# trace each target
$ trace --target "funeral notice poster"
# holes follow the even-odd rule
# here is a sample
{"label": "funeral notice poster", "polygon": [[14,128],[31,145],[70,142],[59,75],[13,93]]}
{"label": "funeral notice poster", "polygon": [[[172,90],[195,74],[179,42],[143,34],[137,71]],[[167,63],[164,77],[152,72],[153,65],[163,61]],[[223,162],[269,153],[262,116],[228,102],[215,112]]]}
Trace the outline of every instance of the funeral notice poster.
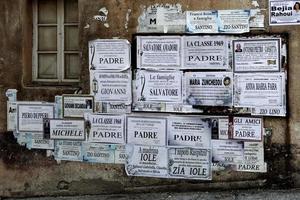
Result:
{"label": "funeral notice poster", "polygon": [[218,10],[218,18],[219,32],[222,33],[243,33],[248,32],[250,31],[249,27],[250,11],[251,10]]}
{"label": "funeral notice poster", "polygon": [[70,117],[68,118],[83,118],[84,113],[92,113],[94,110],[94,97],[89,95],[63,95],[62,97],[63,107],[62,109],[63,115],[64,118]]}
{"label": "funeral notice poster", "polygon": [[143,68],[166,69],[179,69],[181,65],[181,36],[137,36],[137,68]]}
{"label": "funeral notice poster", "polygon": [[90,73],[90,94],[94,96],[95,97],[95,101],[100,102],[122,102],[131,103],[131,74],[129,71],[119,72],[108,72],[94,71]]}
{"label": "funeral notice poster", "polygon": [[127,157],[125,166],[125,170],[128,176],[137,176],[156,177],[167,178],[168,176],[168,150],[166,147],[156,146],[150,146],[130,145],[126,145],[126,151]]}
{"label": "funeral notice poster", "polygon": [[54,112],[55,108],[54,104],[47,103],[47,104],[40,103],[34,104],[30,104],[32,103],[26,104],[18,103],[17,108],[17,131],[20,132],[43,132],[43,119],[46,118],[54,118]]}
{"label": "funeral notice poster", "polygon": [[227,52],[228,48],[228,44],[227,37],[223,36],[183,36],[183,64],[182,69],[198,69],[221,70],[225,70],[229,68],[228,61],[228,54]]}
{"label": "funeral notice poster", "polygon": [[234,104],[234,106],[239,107],[262,107],[267,106],[275,108],[280,108],[285,107],[285,73],[256,73],[246,74],[236,73],[235,76]]}
{"label": "funeral notice poster", "polygon": [[29,149],[47,149],[51,150],[54,149],[54,140],[46,139],[44,139],[43,134],[42,132],[37,132],[35,133],[26,133],[26,138],[27,142],[26,143],[26,147]]}
{"label": "funeral notice poster", "polygon": [[169,174],[171,178],[197,179],[202,180],[211,180],[212,178],[211,159],[211,151],[210,149],[206,149],[190,148],[186,147],[184,148],[170,148],[168,149],[169,167]]}
{"label": "funeral notice poster", "polygon": [[186,93],[185,97],[186,99],[186,103],[190,105],[211,106],[232,106],[233,82],[233,74],[229,72],[186,72],[185,75],[185,81]]}
{"label": "funeral notice poster", "polygon": [[136,74],[136,95],[137,101],[143,101],[166,102],[182,102],[182,81],[183,73],[180,71],[169,71],[171,72],[166,71],[162,72],[160,71],[156,71],[138,70]]}
{"label": "funeral notice poster", "polygon": [[266,172],[266,164],[264,161],[264,151],[263,142],[245,142],[244,145],[244,161],[241,163],[236,165],[235,168],[236,171],[253,172]]}
{"label": "funeral notice poster", "polygon": [[228,140],[212,140],[212,161],[215,162],[219,162],[223,163],[230,164],[242,163],[244,159],[244,142],[242,141]]}
{"label": "funeral notice poster", "polygon": [[91,142],[109,143],[112,144],[124,144],[125,142],[125,133],[124,135],[125,127],[125,117],[124,115],[102,114],[88,114],[86,118],[85,116],[87,122],[90,126],[88,132],[88,141]]}
{"label": "funeral notice poster", "polygon": [[213,10],[209,11],[186,11],[186,31],[189,33],[218,33],[217,15],[217,11],[216,10]]}
{"label": "funeral notice poster", "polygon": [[128,116],[127,118],[127,122],[126,126],[127,130],[127,143],[130,144],[150,145],[165,146],[166,146],[166,133],[167,125],[166,118],[161,117],[157,116],[150,117],[140,116]]}
{"label": "funeral notice poster", "polygon": [[262,134],[263,122],[262,118],[248,117],[233,117],[233,128],[232,139],[242,140],[257,141],[261,141],[262,139]]}
{"label": "funeral notice poster", "polygon": [[113,146],[105,144],[95,143],[84,142],[83,145],[83,160],[87,162],[96,163],[114,163],[114,150]]}
{"label": "funeral notice poster", "polygon": [[[85,140],[85,125],[84,120],[80,120],[62,119],[50,119],[49,121],[50,135],[50,139],[57,139],[61,140],[65,139],[72,140]],[[44,125],[44,128],[48,127]]]}
{"label": "funeral notice poster", "polygon": [[63,140],[55,140],[54,156],[56,160],[60,160],[77,161],[83,161],[82,142],[82,141]]}
{"label": "funeral notice poster", "polygon": [[234,72],[279,72],[281,64],[280,61],[280,52],[281,50],[280,45],[281,41],[280,38],[266,38],[262,39],[257,39],[237,40],[233,40],[233,62]]}
{"label": "funeral notice poster", "polygon": [[219,139],[229,139],[228,132],[228,124],[229,120],[227,116],[226,118],[219,118],[218,121],[218,135]]}
{"label": "funeral notice poster", "polygon": [[296,25],[300,24],[300,1],[296,0],[269,0],[269,24],[274,26],[279,25]]}
{"label": "funeral notice poster", "polygon": [[173,117],[168,117],[168,126],[167,130],[168,140],[168,145],[171,146],[188,146],[206,148],[210,148],[211,146],[211,122],[210,118],[202,118],[198,116],[179,117],[171,116]]}
{"label": "funeral notice poster", "polygon": [[124,70],[130,67],[131,63],[130,58],[130,45],[129,41],[122,39],[96,39],[98,40],[89,41],[89,60],[90,70],[117,70],[119,71]]}

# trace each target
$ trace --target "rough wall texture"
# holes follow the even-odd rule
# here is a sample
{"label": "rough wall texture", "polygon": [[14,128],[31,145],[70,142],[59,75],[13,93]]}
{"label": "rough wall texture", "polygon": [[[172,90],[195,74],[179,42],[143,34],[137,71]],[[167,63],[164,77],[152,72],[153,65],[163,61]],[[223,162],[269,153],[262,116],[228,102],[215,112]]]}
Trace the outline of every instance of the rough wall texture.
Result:
{"label": "rough wall texture", "polygon": [[[241,173],[230,171],[215,173],[212,182],[206,182],[182,180],[167,180],[151,178],[127,177],[121,165],[90,164],[71,162],[63,162],[59,165],[50,158],[46,158],[44,151],[30,151],[17,145],[11,133],[6,132],[6,102],[5,91],[9,88],[17,88],[19,100],[40,100],[53,101],[56,94],[71,93],[75,90],[77,86],[42,86],[31,83],[31,53],[30,10],[31,0],[1,0],[0,7],[0,107],[2,111],[0,115],[0,196],[57,195],[90,194],[166,190],[195,190],[257,187],[286,186],[300,186],[300,149],[300,138],[299,134],[300,128],[300,84],[298,84],[300,58],[298,54],[300,50],[300,26],[268,27],[266,23],[266,32],[275,33],[288,33],[289,37],[288,102],[290,115],[286,118],[269,118],[265,120],[265,126],[272,128],[273,134],[265,139],[265,154],[269,168],[267,174]],[[184,10],[229,9],[248,9],[252,6],[250,0],[232,0],[226,1],[210,0],[153,0],[149,1],[135,0],[113,0],[109,1],[99,0],[79,0],[80,32],[81,61],[82,69],[80,85],[84,93],[88,92],[89,83],[88,74],[88,41],[97,38],[108,38],[117,37],[132,40],[132,34],[136,33],[137,20],[142,11],[143,6],[147,6],[157,3],[180,3]],[[104,6],[109,10],[108,19],[109,28],[105,27],[103,23],[93,19],[93,16],[98,14],[98,10]],[[261,8],[267,8],[267,0],[257,0]],[[130,16],[126,21],[126,15]]]}

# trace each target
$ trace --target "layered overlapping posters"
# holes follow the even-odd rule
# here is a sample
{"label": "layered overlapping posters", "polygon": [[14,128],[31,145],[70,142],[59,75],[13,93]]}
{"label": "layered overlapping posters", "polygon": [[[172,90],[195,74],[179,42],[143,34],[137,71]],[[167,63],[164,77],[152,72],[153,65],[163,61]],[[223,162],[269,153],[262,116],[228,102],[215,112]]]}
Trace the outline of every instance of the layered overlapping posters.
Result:
{"label": "layered overlapping posters", "polygon": [[124,70],[129,68],[131,63],[130,60],[130,44],[127,40],[121,39],[97,39],[99,40],[94,40],[89,42],[89,62],[90,70],[118,70],[116,71]]}
{"label": "layered overlapping posters", "polygon": [[190,179],[211,180],[212,175],[211,168],[211,150],[209,149],[194,148],[188,147],[174,147],[154,146],[126,145],[126,151],[127,157],[126,161],[125,168],[127,175],[132,176],[143,176],[165,178],[183,178]]}
{"label": "layered overlapping posters", "polygon": [[280,61],[281,41],[280,38],[266,38],[262,39],[253,39],[233,40],[233,62],[234,72],[279,72],[281,64]]}
{"label": "layered overlapping posters", "polygon": [[186,96],[185,103],[190,105],[211,106],[232,106],[232,102],[233,98],[232,96],[233,90],[233,74],[229,72],[185,72],[185,78]]}
{"label": "layered overlapping posters", "polygon": [[300,2],[296,0],[269,0],[269,23],[271,26],[274,25],[295,25],[300,24]]}

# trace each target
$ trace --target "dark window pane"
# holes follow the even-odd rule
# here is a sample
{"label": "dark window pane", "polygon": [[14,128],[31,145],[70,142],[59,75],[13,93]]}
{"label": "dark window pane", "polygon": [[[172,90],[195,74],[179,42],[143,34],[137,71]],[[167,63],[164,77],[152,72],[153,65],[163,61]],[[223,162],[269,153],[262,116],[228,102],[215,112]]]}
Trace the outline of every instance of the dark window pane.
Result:
{"label": "dark window pane", "polygon": [[76,50],[80,49],[78,47],[78,27],[76,26],[65,26],[65,33],[64,38],[65,50]]}
{"label": "dark window pane", "polygon": [[64,3],[64,22],[67,23],[77,23],[78,21],[78,4],[77,0],[65,0]]}
{"label": "dark window pane", "polygon": [[41,24],[57,23],[57,1],[55,0],[39,0],[38,3],[38,23]]}
{"label": "dark window pane", "polygon": [[65,54],[65,79],[78,79],[79,77],[80,72],[79,55],[77,54]]}
{"label": "dark window pane", "polygon": [[57,49],[57,28],[55,27],[39,27],[38,30],[38,50],[41,51],[56,51]]}
{"label": "dark window pane", "polygon": [[38,78],[41,79],[56,79],[57,77],[57,55],[55,54],[39,54],[38,57]]}

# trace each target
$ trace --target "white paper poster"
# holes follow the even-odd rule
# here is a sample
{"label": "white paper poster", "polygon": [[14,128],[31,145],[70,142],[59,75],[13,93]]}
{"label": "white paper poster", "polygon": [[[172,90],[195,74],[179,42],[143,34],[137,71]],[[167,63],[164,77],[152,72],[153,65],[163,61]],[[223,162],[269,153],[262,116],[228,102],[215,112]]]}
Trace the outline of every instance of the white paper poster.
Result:
{"label": "white paper poster", "polygon": [[180,71],[160,72],[156,71],[138,70],[136,74],[136,95],[137,101],[143,101],[166,102],[182,102],[182,79],[183,73]]}
{"label": "white paper poster", "polygon": [[236,165],[234,169],[234,170],[238,171],[251,172],[267,172],[267,167],[265,162],[264,161],[264,153],[263,142],[245,142],[244,145],[244,161],[241,163]]}
{"label": "white paper poster", "polygon": [[196,116],[189,116],[184,117],[168,117],[167,122],[168,120],[168,129],[167,127],[168,135],[168,145],[171,146],[188,146],[206,148],[211,148],[211,120],[208,118],[203,118]]}
{"label": "white paper poster", "polygon": [[209,149],[187,148],[188,147],[184,148],[169,148],[168,150],[169,162],[169,174],[171,178],[181,178],[192,179],[207,180],[211,180],[212,178],[211,161],[211,150]]}
{"label": "white paper poster", "polygon": [[122,102],[131,103],[131,72],[108,72],[92,71],[90,74],[90,94],[94,95],[95,99],[95,101],[106,102]]}
{"label": "white paper poster", "polygon": [[262,139],[262,132],[263,122],[262,118],[246,117],[233,117],[233,128],[232,139],[243,140],[261,141]]}
{"label": "white paper poster", "polygon": [[87,114],[85,118],[90,127],[88,130],[88,141],[91,142],[96,142],[114,144],[121,144],[125,143],[125,136],[124,132],[125,128],[125,116],[123,115],[98,114]]}
{"label": "white paper poster", "polygon": [[25,104],[19,103],[17,106],[17,128],[18,132],[43,132],[43,119],[46,118],[54,118],[54,111],[55,107],[54,104],[46,103],[40,103],[36,102],[36,104]]}
{"label": "white paper poster", "polygon": [[126,123],[127,131],[127,143],[130,144],[150,145],[165,146],[166,144],[166,129],[167,125],[166,118],[154,116],[153,117],[135,116],[128,116],[127,119],[127,125]]}
{"label": "white paper poster", "polygon": [[114,145],[115,151],[115,164],[125,164],[126,162],[126,152],[125,145],[117,144]]}
{"label": "white paper poster", "polygon": [[61,140],[56,140],[55,142],[54,155],[55,159],[58,160],[81,161],[83,161],[82,145],[82,141]]}
{"label": "white paper poster", "polygon": [[29,149],[50,149],[50,150],[54,149],[54,140],[46,139],[43,138],[43,134],[42,132],[36,133],[26,133],[26,138],[27,142],[26,143],[26,147]]}
{"label": "white paper poster", "polygon": [[271,26],[274,25],[295,25],[300,24],[300,1],[296,0],[269,0],[269,23]]}
{"label": "white paper poster", "polygon": [[180,25],[185,26],[186,22],[185,17],[185,13],[182,13],[180,8],[179,10],[178,7],[157,7],[157,25],[168,26],[178,26]]}
{"label": "white paper poster", "polygon": [[236,73],[235,76],[234,104],[234,106],[239,107],[262,107],[267,106],[275,108],[280,108],[285,107],[285,73],[262,73],[240,74]]}
{"label": "white paper poster", "polygon": [[[182,13],[181,5],[179,4],[163,4],[157,3],[143,8],[142,14],[140,15],[138,19],[138,23],[137,32],[144,33],[161,33],[174,32],[172,33],[184,32],[185,25],[184,16]],[[167,25],[170,24],[174,24],[178,19],[182,21],[178,24],[172,25]]]}
{"label": "white paper poster", "polygon": [[219,139],[229,139],[228,132],[228,122],[229,122],[228,118],[219,118],[218,121],[218,133]]}
{"label": "white paper poster", "polygon": [[249,32],[249,26],[250,10],[218,10],[218,14],[219,32],[222,33],[242,33]]}
{"label": "white paper poster", "polygon": [[84,142],[83,145],[83,160],[87,162],[96,163],[113,163],[115,162],[114,153],[115,150],[113,146],[105,144],[94,143]]}
{"label": "white paper poster", "polygon": [[[131,113],[131,103],[118,102],[99,102],[100,103],[101,103],[102,111],[102,113],[107,113],[118,114]],[[97,108],[97,104],[98,102],[95,103]]]}
{"label": "white paper poster", "polygon": [[[50,119],[49,121],[50,135],[50,139],[56,139],[63,140],[61,139],[76,140],[85,140],[85,125],[84,120],[79,120],[61,119]],[[44,129],[46,128],[44,124]]]}
{"label": "white paper poster", "polygon": [[190,105],[213,106],[232,106],[233,80],[233,74],[229,72],[186,72],[185,75],[186,99],[186,103]]}
{"label": "white paper poster", "polygon": [[130,67],[131,63],[130,58],[130,45],[129,41],[122,39],[96,39],[98,40],[89,41],[89,66],[90,70],[124,70]]}
{"label": "white paper poster", "polygon": [[259,39],[237,40],[233,40],[233,64],[235,72],[276,72],[280,71],[280,65],[281,67],[280,58],[280,46],[281,40],[278,38],[267,38],[263,39]]}
{"label": "white paper poster", "polygon": [[7,101],[7,131],[12,131],[16,130],[17,122],[17,102],[13,102]]}
{"label": "white paper poster", "polygon": [[244,142],[240,141],[228,140],[212,140],[212,161],[215,162],[219,162],[229,164],[233,164],[242,163],[244,159]]}
{"label": "white paper poster", "polygon": [[228,61],[228,54],[227,52],[228,48],[228,44],[227,37],[223,36],[183,36],[183,64],[182,69],[203,69],[218,70],[222,69],[225,70],[229,68]]}
{"label": "white paper poster", "polygon": [[130,145],[126,145],[126,153],[128,157],[127,157],[125,166],[125,170],[128,176],[142,176],[167,178],[168,176],[168,150],[166,147],[154,146],[148,146]]}
{"label": "white paper poster", "polygon": [[218,33],[217,15],[217,11],[213,10],[209,11],[186,11],[186,31],[189,33]]}
{"label": "white paper poster", "polygon": [[94,110],[94,98],[93,96],[85,95],[63,95],[62,99],[63,105],[63,117],[66,118],[68,117],[73,118],[83,118],[84,113],[92,113]]}
{"label": "white paper poster", "polygon": [[137,36],[137,68],[145,68],[168,69],[179,69],[181,66],[181,36]]}

